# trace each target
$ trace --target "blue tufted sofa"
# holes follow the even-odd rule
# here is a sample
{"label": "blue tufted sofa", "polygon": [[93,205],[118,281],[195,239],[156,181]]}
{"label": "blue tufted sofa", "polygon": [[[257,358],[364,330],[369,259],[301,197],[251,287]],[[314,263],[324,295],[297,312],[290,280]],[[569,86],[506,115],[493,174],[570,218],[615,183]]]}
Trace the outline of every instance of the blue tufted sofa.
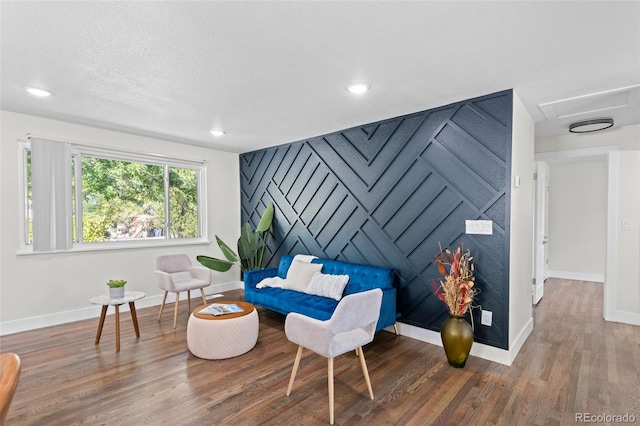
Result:
{"label": "blue tufted sofa", "polygon": [[[297,312],[321,320],[329,320],[339,301],[332,299],[287,289],[267,287],[259,289],[255,286],[265,278],[278,276],[284,279],[293,260],[293,255],[283,255],[278,268],[270,268],[245,272],[244,279],[244,297],[246,301],[285,315],[291,312]],[[383,291],[383,297],[380,315],[377,325],[376,331],[390,326],[394,326],[397,318],[396,303],[396,290],[393,286],[394,270],[389,268],[316,258],[311,263],[319,263],[323,265],[321,272],[325,274],[349,275],[349,280],[343,294],[345,295],[380,287]]]}

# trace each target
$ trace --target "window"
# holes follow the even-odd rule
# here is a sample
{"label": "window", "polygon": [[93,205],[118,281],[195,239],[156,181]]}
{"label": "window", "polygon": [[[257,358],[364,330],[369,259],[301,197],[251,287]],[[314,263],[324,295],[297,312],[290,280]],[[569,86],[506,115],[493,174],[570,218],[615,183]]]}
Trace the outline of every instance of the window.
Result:
{"label": "window", "polygon": [[[71,233],[67,236],[74,246],[129,242],[152,243],[158,241],[201,238],[203,234],[202,183],[205,167],[198,163],[179,160],[171,160],[103,150],[73,145],[63,155],[64,160],[56,163],[49,153],[39,155],[40,159],[47,158],[44,167],[35,163],[36,151],[33,139],[32,144],[24,148],[25,216],[25,243],[33,246],[33,251],[48,251],[70,249],[69,245],[38,245],[38,233],[56,235],[44,239],[56,239],[60,233]],[[66,182],[63,189],[54,186],[49,190],[49,181],[55,181],[56,177],[44,179],[32,176],[36,168],[47,168],[52,163],[51,168],[69,170],[62,179]],[[44,230],[38,226],[38,206],[45,206],[54,205],[52,213],[46,212],[43,222],[69,222],[69,227],[57,227],[53,224],[54,231]],[[50,197],[49,193],[69,192],[69,196],[56,201],[44,200],[38,201],[38,187]],[[56,202],[63,205],[61,210],[54,206]],[[49,144],[61,144],[53,141],[44,141]],[[51,219],[57,212],[61,217]]]}

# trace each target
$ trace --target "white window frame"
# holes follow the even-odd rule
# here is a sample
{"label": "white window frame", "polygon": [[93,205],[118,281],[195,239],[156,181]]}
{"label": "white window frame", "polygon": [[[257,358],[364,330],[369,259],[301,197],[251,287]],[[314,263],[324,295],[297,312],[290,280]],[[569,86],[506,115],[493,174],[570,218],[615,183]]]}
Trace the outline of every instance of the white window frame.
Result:
{"label": "white window frame", "polygon": [[[20,209],[20,241],[18,254],[43,254],[125,249],[202,244],[209,244],[207,237],[207,214],[206,165],[204,161],[196,161],[155,154],[147,154],[96,147],[77,144],[71,144],[71,155],[76,158],[75,176],[76,184],[75,192],[76,238],[80,241],[74,241],[70,250],[58,251],[33,251],[33,244],[28,242],[28,185],[26,152],[30,149],[30,142],[19,141],[19,153],[20,175],[18,181],[21,196]],[[87,156],[112,160],[150,164],[164,167],[165,215],[165,231],[163,237],[101,242],[82,242],[82,172],[80,167],[83,156]],[[184,238],[170,238],[170,233],[171,219],[169,213],[169,183],[168,176],[170,167],[191,169],[198,171],[198,237]]]}

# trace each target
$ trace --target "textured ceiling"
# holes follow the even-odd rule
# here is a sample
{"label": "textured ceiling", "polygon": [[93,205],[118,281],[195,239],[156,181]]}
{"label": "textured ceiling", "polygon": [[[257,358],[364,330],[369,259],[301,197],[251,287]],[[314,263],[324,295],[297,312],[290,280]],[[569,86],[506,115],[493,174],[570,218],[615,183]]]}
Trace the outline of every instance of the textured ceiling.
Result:
{"label": "textured ceiling", "polygon": [[[539,105],[640,84],[640,2],[532,1],[394,2],[211,2],[107,2],[1,1],[0,5],[1,109],[235,152],[245,152],[301,139],[511,88],[515,89],[536,122],[537,137],[566,133],[570,122],[603,114],[588,113],[570,117],[546,119]],[[640,107],[636,96],[630,105],[605,111],[620,125],[640,123]],[[356,80],[368,81],[372,90],[358,97],[345,91],[346,83]],[[26,85],[40,86],[56,93],[51,98],[37,99],[23,92]],[[215,126],[228,132],[221,138],[214,138],[207,131]]]}

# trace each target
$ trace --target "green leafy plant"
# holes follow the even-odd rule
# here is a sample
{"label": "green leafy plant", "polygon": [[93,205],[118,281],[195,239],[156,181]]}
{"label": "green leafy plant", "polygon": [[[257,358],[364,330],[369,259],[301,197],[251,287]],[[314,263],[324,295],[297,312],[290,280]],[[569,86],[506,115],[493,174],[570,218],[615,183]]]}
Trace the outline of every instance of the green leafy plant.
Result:
{"label": "green leafy plant", "polygon": [[264,265],[269,234],[274,215],[274,207],[272,203],[269,203],[262,216],[255,230],[252,230],[249,222],[245,223],[241,228],[241,234],[237,244],[237,253],[232,250],[229,246],[216,235],[216,241],[226,259],[220,259],[202,255],[195,257],[201,264],[213,270],[220,272],[226,272],[235,264],[240,264],[242,274],[246,271],[258,269],[262,268]]}
{"label": "green leafy plant", "polygon": [[128,282],[124,280],[109,280],[107,283],[107,285],[111,288],[115,288],[124,287],[124,285]]}

